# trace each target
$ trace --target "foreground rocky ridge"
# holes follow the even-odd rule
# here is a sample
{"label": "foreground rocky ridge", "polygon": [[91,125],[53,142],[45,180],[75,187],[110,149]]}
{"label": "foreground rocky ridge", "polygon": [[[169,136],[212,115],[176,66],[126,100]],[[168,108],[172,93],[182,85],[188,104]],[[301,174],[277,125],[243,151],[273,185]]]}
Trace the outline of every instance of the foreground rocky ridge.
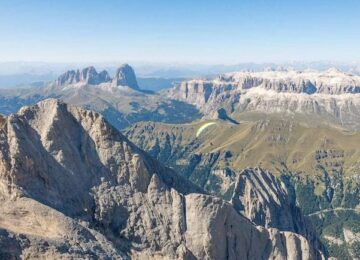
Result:
{"label": "foreground rocky ridge", "polygon": [[302,236],[292,232],[282,232],[275,229],[252,225],[250,221],[236,212],[232,205],[218,198],[206,195],[198,188],[169,169],[164,167],[135,146],[106,122],[99,114],[64,104],[56,100],[46,100],[32,107],[24,108],[18,113],[4,119],[0,131],[0,197],[2,206],[0,210],[0,254],[2,258],[92,258],[131,258],[226,259],[262,259],[266,258],[283,259],[321,259],[321,253]]}

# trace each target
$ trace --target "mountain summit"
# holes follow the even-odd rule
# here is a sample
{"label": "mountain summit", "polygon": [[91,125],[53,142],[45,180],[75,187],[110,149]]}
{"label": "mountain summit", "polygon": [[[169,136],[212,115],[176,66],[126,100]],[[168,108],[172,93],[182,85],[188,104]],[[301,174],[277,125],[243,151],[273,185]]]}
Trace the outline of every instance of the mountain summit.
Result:
{"label": "mountain summit", "polygon": [[139,88],[135,74],[135,73],[132,67],[127,64],[125,64],[123,65],[117,69],[114,77],[112,81],[115,86],[124,85],[122,86],[127,86],[133,89],[138,90],[139,90]]}
{"label": "mountain summit", "polygon": [[93,66],[92,66],[84,68],[85,69],[79,70],[70,70],[61,75],[60,75],[56,81],[56,85],[60,86],[73,84],[82,83],[93,85],[97,85],[106,82],[110,81],[110,76],[109,76],[107,71],[103,71],[99,73],[96,70]]}
{"label": "mountain summit", "polygon": [[69,70],[62,74],[58,78],[55,82],[55,85],[59,86],[72,85],[80,83],[90,85],[98,85],[103,83],[112,82],[112,86],[116,87],[119,86],[127,86],[135,90],[139,90],[139,88],[134,70],[130,65],[124,64],[117,69],[114,78],[110,78],[108,72],[104,70],[99,73],[96,70],[93,66],[87,67],[81,70]]}

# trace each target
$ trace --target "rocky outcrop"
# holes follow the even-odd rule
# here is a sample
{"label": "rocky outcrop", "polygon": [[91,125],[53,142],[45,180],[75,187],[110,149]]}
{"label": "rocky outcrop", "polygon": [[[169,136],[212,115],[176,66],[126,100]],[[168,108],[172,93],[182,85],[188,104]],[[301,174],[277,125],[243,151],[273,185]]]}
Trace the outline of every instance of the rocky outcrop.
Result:
{"label": "rocky outcrop", "polygon": [[311,222],[302,215],[300,210],[296,205],[296,198],[295,193],[290,184],[283,181],[277,178],[267,171],[260,168],[249,168],[244,170],[238,175],[231,201],[237,211],[242,214],[254,223],[269,228],[276,228],[280,230],[293,232],[301,234],[314,244],[319,248],[325,249],[318,238],[315,231],[312,226]]}
{"label": "rocky outcrop", "polygon": [[[245,170],[244,170],[238,175],[232,199],[232,203],[236,209],[253,222],[264,227],[271,227],[278,228],[282,230],[293,231],[299,231],[304,224],[302,220],[299,224],[298,212],[296,212],[295,197],[287,188],[285,183],[275,177],[267,171],[263,170],[260,168],[250,168]],[[292,214],[296,214],[298,216],[293,216]]]}
{"label": "rocky outcrop", "polygon": [[98,73],[94,67],[90,66],[81,70],[70,70],[59,76],[55,84],[58,86],[68,85],[80,83],[88,84],[93,85],[97,85],[103,83],[108,82],[111,80],[109,75],[108,74],[105,70],[99,73]]}
{"label": "rocky outcrop", "polygon": [[217,110],[215,114],[215,118],[218,119],[222,120],[235,124],[240,124],[237,121],[228,116],[227,111],[223,108],[221,108]]}
{"label": "rocky outcrop", "polygon": [[0,128],[5,124],[6,120],[6,118],[2,115],[0,113]]}
{"label": "rocky outcrop", "polygon": [[343,231],[344,240],[348,246],[350,256],[354,259],[360,259],[360,254],[359,256],[360,250],[360,232],[352,232],[351,230],[344,228]]}
{"label": "rocky outcrop", "polygon": [[45,100],[32,107],[25,107],[18,113],[7,117],[0,131],[0,198],[2,207],[0,209],[0,256],[7,258],[61,258],[65,259],[88,258],[142,259],[146,258],[173,259],[316,259],[321,257],[321,253],[301,235],[272,228],[257,227],[235,210],[231,204],[221,199],[204,194],[203,191],[171,170],[164,167],[134,145],[105,121],[99,114],[64,104],[56,100]]}
{"label": "rocky outcrop", "polygon": [[115,86],[127,86],[133,89],[138,90],[139,90],[139,88],[134,71],[132,67],[127,64],[125,64],[123,65],[117,69],[114,77],[112,81],[112,84]]}

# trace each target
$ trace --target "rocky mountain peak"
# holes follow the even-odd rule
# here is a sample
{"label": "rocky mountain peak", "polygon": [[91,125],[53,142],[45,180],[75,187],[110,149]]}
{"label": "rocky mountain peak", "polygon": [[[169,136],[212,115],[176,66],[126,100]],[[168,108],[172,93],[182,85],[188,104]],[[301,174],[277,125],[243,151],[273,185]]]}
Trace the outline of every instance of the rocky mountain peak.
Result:
{"label": "rocky mountain peak", "polygon": [[64,73],[60,75],[56,81],[56,85],[60,86],[64,85],[73,84],[79,82],[79,71],[71,70],[69,70]]}
{"label": "rocky mountain peak", "polygon": [[88,84],[95,85],[110,81],[111,79],[107,71],[104,70],[99,73],[96,70],[93,66],[91,66],[81,70],[80,75],[80,81],[85,82]]}
{"label": "rocky mountain peak", "polygon": [[113,85],[117,86],[121,85],[124,86],[128,86],[133,89],[138,90],[139,90],[139,87],[137,82],[135,73],[133,69],[130,65],[126,64],[124,64],[117,69],[115,75],[113,79]]}
{"label": "rocky mountain peak", "polygon": [[24,107],[17,113],[6,118],[6,129],[0,133],[0,239],[0,255],[12,259],[23,257],[29,259],[73,259],[97,257],[103,259],[251,259],[318,259],[322,256],[321,252],[302,235],[256,226],[238,213],[231,204],[219,198],[207,195],[199,188],[170,169],[165,167],[138,148],[112,126],[98,113],[86,110],[49,98],[31,107]]}
{"label": "rocky mountain peak", "polygon": [[135,90],[139,90],[139,88],[134,70],[130,65],[124,64],[117,69],[114,77],[111,79],[107,71],[103,70],[99,74],[93,66],[86,67],[80,70],[69,70],[59,76],[55,83],[58,86],[71,85],[80,83],[85,84],[94,85],[98,85],[102,83],[111,82],[113,87],[122,86],[127,86]]}
{"label": "rocky mountain peak", "polygon": [[88,67],[84,68],[81,70],[70,70],[59,76],[57,80],[56,81],[56,85],[60,86],[81,83],[93,85],[97,85],[102,83],[109,82],[111,79],[109,75],[105,70],[99,73],[96,70],[93,66]]}

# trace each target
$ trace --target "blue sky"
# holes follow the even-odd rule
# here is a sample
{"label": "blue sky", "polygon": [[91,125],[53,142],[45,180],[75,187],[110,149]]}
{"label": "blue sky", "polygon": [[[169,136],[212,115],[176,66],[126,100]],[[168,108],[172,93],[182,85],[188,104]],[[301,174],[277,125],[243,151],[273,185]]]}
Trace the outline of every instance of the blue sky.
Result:
{"label": "blue sky", "polygon": [[360,61],[360,1],[356,0],[271,1],[193,0],[158,0],[113,0],[95,1],[63,0],[59,1],[47,0],[0,0],[0,61],[92,62],[123,61],[198,63],[276,62],[293,61],[316,61],[320,60],[341,61]]}

